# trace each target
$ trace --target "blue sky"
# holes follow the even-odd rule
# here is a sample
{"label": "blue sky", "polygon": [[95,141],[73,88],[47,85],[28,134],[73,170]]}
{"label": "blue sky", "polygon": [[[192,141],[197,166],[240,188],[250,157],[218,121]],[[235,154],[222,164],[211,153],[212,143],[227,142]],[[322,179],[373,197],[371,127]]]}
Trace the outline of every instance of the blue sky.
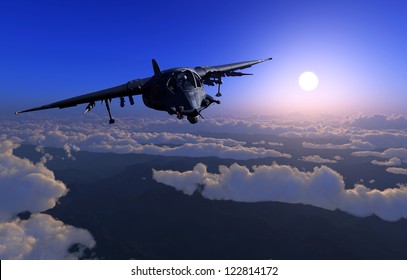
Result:
{"label": "blue sky", "polygon": [[[407,82],[406,55],[407,41],[405,34],[407,1],[204,1],[3,1],[0,5],[0,62],[0,90],[3,101],[1,107],[4,114],[116,85],[135,78],[151,76],[151,58],[156,58],[163,69],[182,66],[216,65],[273,56],[273,61],[258,65],[249,70],[255,76],[227,79],[223,88],[223,108],[210,108],[211,111],[233,112],[237,110],[244,110],[250,113],[319,112],[330,112],[405,113]],[[313,71],[319,76],[319,86],[314,92],[303,92],[298,85],[298,76],[305,71]],[[135,108],[143,113],[148,111],[139,103]],[[216,88],[207,88],[208,93],[216,93]],[[82,108],[68,109],[81,112]],[[135,102],[143,103],[140,97]],[[119,111],[119,106],[115,106],[114,111]]]}

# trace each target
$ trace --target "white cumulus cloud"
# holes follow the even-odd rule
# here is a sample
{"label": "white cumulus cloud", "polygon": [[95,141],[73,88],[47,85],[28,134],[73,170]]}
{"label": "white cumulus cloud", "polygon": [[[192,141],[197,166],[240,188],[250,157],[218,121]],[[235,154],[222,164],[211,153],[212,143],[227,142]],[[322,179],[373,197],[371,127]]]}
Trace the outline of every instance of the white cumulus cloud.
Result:
{"label": "white cumulus cloud", "polygon": [[158,171],[153,169],[153,177],[156,181],[173,187],[187,194],[193,193],[200,185],[205,187],[201,192],[203,196],[209,199],[226,200],[245,202],[274,201],[306,204],[331,210],[338,209],[360,217],[365,217],[374,214],[385,220],[394,221],[407,217],[407,188],[402,186],[382,191],[370,189],[358,183],[351,189],[345,188],[345,184],[342,176],[332,169],[325,166],[317,167],[311,172],[303,172],[290,166],[274,164],[270,166],[253,166],[253,173],[245,166],[234,164],[230,167],[220,166],[219,173],[208,173],[205,164],[197,164],[193,170],[184,172],[167,170]]}
{"label": "white cumulus cloud", "polygon": [[387,161],[382,161],[372,160],[372,164],[378,165],[381,166],[394,166],[401,165],[401,160],[398,158],[395,157],[391,158]]}
{"label": "white cumulus cloud", "polygon": [[386,168],[386,171],[390,173],[403,175],[407,175],[407,169],[405,168],[389,167],[390,168]]}
{"label": "white cumulus cloud", "polygon": [[[94,240],[90,233],[85,230],[66,225],[46,214],[34,214],[54,207],[59,199],[67,193],[67,189],[64,183],[55,179],[53,172],[47,169],[42,162],[35,164],[28,160],[16,157],[12,151],[20,145],[13,139],[8,139],[3,135],[0,139],[0,259],[65,259],[77,258],[82,252],[69,252],[68,249],[75,244],[81,244],[85,247],[90,248],[94,246]],[[17,219],[17,214],[27,211],[33,213],[29,219],[23,220]]]}
{"label": "white cumulus cloud", "polygon": [[383,151],[384,152],[370,151],[361,151],[353,152],[352,154],[353,156],[364,157],[370,156],[388,159],[392,158],[407,159],[407,149],[405,148],[390,148]]}
{"label": "white cumulus cloud", "polygon": [[58,199],[67,193],[67,188],[62,182],[55,179],[53,172],[49,170],[41,163],[34,164],[28,160],[14,156],[12,152],[18,145],[9,140],[5,140],[0,143],[0,221],[8,220],[18,213],[23,211],[40,212],[54,207]]}
{"label": "white cumulus cloud", "polygon": [[[63,222],[56,220],[51,216],[46,214],[34,214],[27,220],[23,220],[17,219],[0,224],[0,259],[44,259],[48,260],[57,259],[76,259],[81,257],[85,248],[91,248],[96,245],[93,238],[88,231],[64,224]],[[80,243],[79,250],[68,250],[74,245]]]}

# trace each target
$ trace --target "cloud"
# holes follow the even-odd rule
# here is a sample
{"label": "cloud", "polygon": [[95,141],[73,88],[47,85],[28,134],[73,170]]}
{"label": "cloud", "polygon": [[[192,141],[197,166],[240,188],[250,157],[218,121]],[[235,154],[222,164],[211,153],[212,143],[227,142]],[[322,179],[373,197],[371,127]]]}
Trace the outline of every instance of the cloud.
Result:
{"label": "cloud", "polygon": [[401,159],[407,159],[407,149],[405,148],[390,148],[383,151],[384,152],[370,151],[361,151],[353,152],[352,155],[355,156],[360,157],[364,157],[371,156],[376,157],[389,159],[395,157]]}
{"label": "cloud", "polygon": [[0,190],[1,194],[0,199],[0,221],[4,221],[8,220],[18,213],[23,211],[40,212],[54,207],[58,199],[67,193],[66,187],[61,181],[55,180],[53,172],[49,170],[41,163],[35,164],[26,159],[22,159],[13,155],[13,150],[19,146],[9,140],[0,141]]}
{"label": "cloud", "polygon": [[88,231],[65,225],[46,214],[34,214],[27,220],[20,220],[17,215],[23,212],[38,213],[54,207],[60,197],[64,196],[68,191],[64,183],[55,179],[53,172],[49,170],[41,163],[34,164],[28,160],[17,157],[13,154],[13,150],[17,148],[19,144],[3,135],[0,139],[0,259],[20,259],[25,258],[56,259],[75,258],[82,252],[67,252],[71,245],[78,243],[90,248],[94,246],[93,238]]}
{"label": "cloud", "polygon": [[63,147],[63,148],[66,153],[68,159],[76,160],[75,159],[75,158],[72,154],[72,150],[76,152],[80,151],[80,148],[73,144],[71,144],[65,143]]}
{"label": "cloud", "polygon": [[375,148],[371,143],[364,141],[356,139],[357,140],[352,140],[350,143],[340,144],[324,143],[326,144],[318,144],[306,142],[303,142],[302,145],[304,148],[315,149],[330,149],[335,150],[354,149],[371,150]]}
{"label": "cloud", "polygon": [[388,167],[390,168],[386,168],[386,171],[390,173],[402,175],[407,175],[407,169],[405,168],[400,168],[392,167]]}
{"label": "cloud", "polygon": [[43,145],[39,145],[34,149],[38,152],[44,154],[45,152],[45,147]]}
{"label": "cloud", "polygon": [[391,158],[387,161],[381,162],[383,161],[372,160],[372,164],[382,166],[392,166],[401,165],[401,160],[398,158],[395,157]]}
{"label": "cloud", "polygon": [[304,156],[302,157],[302,161],[304,161],[316,163],[337,163],[337,160],[325,159],[323,158],[318,155],[312,155],[310,156]]}
{"label": "cloud", "polygon": [[245,166],[234,164],[230,167],[220,166],[219,173],[208,173],[205,164],[197,164],[192,171],[181,172],[169,170],[153,171],[153,178],[158,182],[171,186],[187,194],[191,194],[199,188],[203,196],[209,199],[222,200],[229,200],[245,202],[276,201],[290,203],[298,203],[310,205],[330,210],[338,209],[360,217],[366,217],[374,214],[387,221],[394,221],[407,217],[407,188],[402,186],[398,188],[388,189],[381,191],[374,189],[370,189],[360,184],[356,184],[353,188],[347,190],[342,176],[331,168],[325,166],[317,167],[311,172],[303,172],[290,166],[274,164],[270,166],[253,166],[253,173]]}
{"label": "cloud", "polygon": [[352,136],[353,140],[359,140],[359,141],[371,143],[371,145],[377,148],[392,148],[390,147],[396,148],[396,147],[400,148],[402,147],[407,148],[407,132],[402,130],[397,131],[360,131]]}
{"label": "cloud", "polygon": [[211,143],[223,145],[228,146],[234,146],[243,145],[247,144],[243,141],[237,141],[229,138],[225,139],[220,138],[204,137],[199,136],[188,133],[180,133],[158,132],[137,132],[128,134],[129,137],[134,140],[141,144],[166,144],[170,143],[176,145],[180,145],[188,143],[198,144],[201,143]]}
{"label": "cloud", "polygon": [[268,145],[273,146],[282,146],[285,144],[278,142],[267,142]]}
{"label": "cloud", "polygon": [[88,148],[93,151],[97,151],[101,152],[110,151],[118,153],[140,153],[157,155],[170,156],[202,157],[208,157],[229,158],[239,160],[244,160],[256,158],[273,157],[281,157],[290,158],[291,155],[268,149],[255,147],[234,146],[232,147],[212,143],[190,144],[185,144],[181,146],[174,147],[150,145],[141,145],[136,143],[132,144],[122,144],[114,142],[110,144],[105,143],[99,144],[94,144]]}
{"label": "cloud", "polygon": [[45,147],[40,145],[36,147],[35,150],[40,153],[44,155],[40,158],[40,164],[41,162],[44,166],[48,161],[53,160],[53,156],[50,154],[45,152]]}
{"label": "cloud", "polygon": [[[83,254],[85,248],[91,248],[95,246],[95,242],[88,231],[64,224],[63,222],[56,220],[51,216],[46,214],[34,214],[27,220],[16,219],[12,221],[0,224],[0,259],[79,259]],[[68,250],[80,242],[79,250]]]}
{"label": "cloud", "polygon": [[44,165],[48,162],[48,161],[53,160],[53,156],[51,154],[47,153],[45,153],[40,159],[40,163]]}
{"label": "cloud", "polygon": [[[268,157],[283,157],[290,158],[290,155],[271,149],[260,147],[247,147],[245,141],[239,141],[228,138],[221,138],[205,137],[197,135],[165,132],[156,133],[150,132],[135,132],[125,124],[111,127],[103,131],[98,124],[89,123],[62,125],[49,122],[42,122],[35,125],[31,124],[27,125],[29,133],[37,136],[32,138],[27,135],[27,130],[26,126],[21,127],[19,123],[11,125],[14,129],[8,127],[8,132],[25,139],[28,143],[42,146],[61,147],[66,151],[67,157],[73,159],[72,151],[76,151],[83,150],[97,152],[131,153],[161,155],[166,156],[207,157],[229,158],[239,160],[243,160]],[[42,162],[46,162],[45,158]]]}
{"label": "cloud", "polygon": [[275,142],[267,142],[263,140],[255,142],[252,142],[253,145],[266,145],[266,144],[270,146],[281,146],[285,145],[283,143]]}
{"label": "cloud", "polygon": [[326,149],[348,149],[371,150],[382,148],[407,148],[407,118],[402,116],[393,116],[375,115],[371,116],[361,116],[355,119],[339,124],[324,125],[324,129],[320,126],[316,126],[317,128],[313,135],[307,135],[302,132],[291,131],[281,135],[292,137],[302,138],[301,137],[321,139],[337,139],[343,141],[347,140],[348,143],[335,144],[331,143],[315,144],[308,141],[303,143],[303,148]]}
{"label": "cloud", "polygon": [[377,114],[373,114],[375,115],[365,116],[360,116],[352,121],[351,124],[353,126],[365,129],[406,129],[407,127],[407,119],[403,116],[389,116]]}
{"label": "cloud", "polygon": [[[33,143],[39,143],[47,138],[56,140],[52,143],[61,146],[66,143],[74,143],[74,135],[70,135],[70,131],[77,132],[81,131],[82,137],[86,137],[88,132],[94,133],[103,127],[103,132],[108,133],[117,138],[131,138],[141,144],[166,144],[170,143],[178,145],[186,143],[198,143],[203,140],[199,135],[202,132],[209,132],[219,134],[231,133],[236,134],[249,134],[278,135],[284,137],[290,137],[290,133],[296,134],[292,137],[302,137],[316,139],[323,138],[346,139],[345,130],[341,125],[341,120],[330,118],[317,119],[265,116],[255,116],[247,118],[227,117],[208,118],[200,121],[198,125],[194,126],[179,120],[171,118],[149,118],[121,117],[114,126],[105,127],[105,118],[101,118],[94,114],[89,114],[78,123],[77,116],[73,121],[71,117],[54,119],[50,118],[44,120],[39,117],[35,119],[19,116],[18,121],[6,121],[0,122],[0,128],[10,136],[17,130],[21,137]],[[224,139],[221,143],[217,138],[205,137],[205,143],[212,142],[229,146],[240,144],[245,146],[244,142],[231,139]],[[271,146],[276,142],[271,142]]]}

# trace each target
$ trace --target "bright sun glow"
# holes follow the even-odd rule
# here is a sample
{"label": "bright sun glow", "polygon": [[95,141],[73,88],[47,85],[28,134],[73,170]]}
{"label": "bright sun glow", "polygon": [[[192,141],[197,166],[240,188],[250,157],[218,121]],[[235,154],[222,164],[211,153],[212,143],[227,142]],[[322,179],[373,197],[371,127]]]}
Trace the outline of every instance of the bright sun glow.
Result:
{"label": "bright sun glow", "polygon": [[312,72],[305,72],[301,74],[299,78],[299,84],[301,88],[305,91],[311,91],[317,88],[318,84],[318,78],[316,74]]}

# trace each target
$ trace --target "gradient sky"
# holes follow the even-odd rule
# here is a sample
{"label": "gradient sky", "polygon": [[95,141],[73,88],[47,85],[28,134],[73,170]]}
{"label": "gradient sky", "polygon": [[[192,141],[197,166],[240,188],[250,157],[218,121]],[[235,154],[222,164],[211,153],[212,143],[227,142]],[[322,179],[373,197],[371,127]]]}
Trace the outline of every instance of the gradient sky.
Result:
{"label": "gradient sky", "polygon": [[[248,70],[255,76],[224,79],[222,108],[215,106],[207,110],[213,113],[244,111],[249,113],[324,112],[404,113],[407,102],[407,36],[406,1],[170,1],[6,1],[0,3],[0,75],[1,111],[5,114],[120,84],[132,79],[150,76],[152,72],[151,59],[155,57],[163,69],[182,66],[216,65],[269,57],[274,59]],[[303,92],[298,85],[298,76],[305,71],[313,71],[318,75],[320,84],[314,92]],[[142,104],[141,98],[137,98],[136,110],[142,113],[148,111]],[[65,110],[81,113],[82,107]],[[118,112],[120,108],[117,101],[112,112]],[[215,93],[217,88],[209,87],[207,93]]]}

